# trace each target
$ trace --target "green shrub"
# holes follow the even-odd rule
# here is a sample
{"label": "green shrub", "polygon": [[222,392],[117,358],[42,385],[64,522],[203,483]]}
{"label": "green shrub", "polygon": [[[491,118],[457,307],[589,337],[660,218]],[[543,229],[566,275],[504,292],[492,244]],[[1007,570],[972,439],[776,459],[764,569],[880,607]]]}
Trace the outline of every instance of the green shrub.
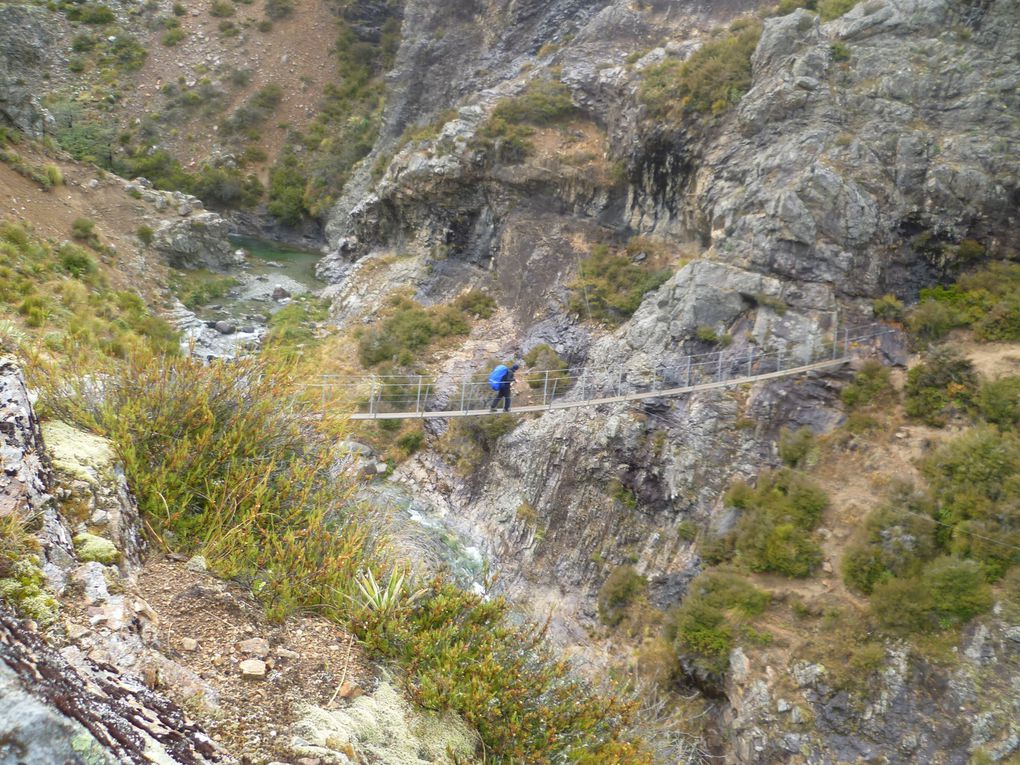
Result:
{"label": "green shrub", "polygon": [[308,180],[303,172],[297,159],[292,153],[286,152],[278,159],[270,174],[269,200],[268,211],[284,225],[297,226],[309,211],[305,198],[305,191]]}
{"label": "green shrub", "polygon": [[266,0],[265,7],[266,14],[270,19],[277,20],[289,17],[292,13],[294,9],[294,5],[293,0]]}
{"label": "green shrub", "polygon": [[544,126],[570,119],[578,112],[572,101],[570,91],[562,82],[551,80],[537,79],[531,81],[525,91],[518,96],[500,101],[493,111],[493,117],[498,120],[502,120],[511,125],[526,125]]}
{"label": "green shrub", "polygon": [[996,579],[1002,576],[1009,567],[1020,560],[1020,553],[1011,546],[1020,546],[1020,440],[1014,432],[1001,432],[991,425],[984,425],[969,429],[938,449],[925,460],[922,467],[937,501],[936,519],[943,524],[938,533],[940,541],[954,552],[980,561],[991,578]]}
{"label": "green shrub", "polygon": [[452,305],[457,311],[475,318],[488,319],[496,312],[496,301],[492,296],[479,289],[472,289],[456,297]]}
{"label": "green shrub", "polygon": [[973,325],[975,335],[980,339],[985,341],[1014,342],[1020,340],[1020,292],[1000,300],[991,307],[985,315]]}
{"label": "green shrub", "polygon": [[509,414],[502,414],[490,417],[480,417],[460,418],[453,421],[440,441],[440,450],[451,457],[461,475],[468,476],[473,475],[494,454],[499,439],[514,430],[518,423],[517,417]]}
{"label": "green shrub", "polygon": [[180,17],[186,15],[188,9],[184,5],[178,2],[175,2],[172,7],[172,11],[175,17]]}
{"label": "green shrub", "polygon": [[71,46],[73,51],[77,53],[83,53],[92,51],[96,46],[97,42],[96,37],[89,33],[78,33],[72,40]]}
{"label": "green shrub", "polygon": [[161,41],[164,46],[171,47],[175,46],[187,37],[186,31],[179,27],[168,29],[161,38]]}
{"label": "green shrub", "polygon": [[744,511],[736,529],[735,548],[737,559],[753,571],[772,572],[794,577],[808,577],[821,561],[821,550],[810,536],[828,505],[828,497],[815,483],[801,473],[786,468],[761,474],[755,487],[739,482],[728,491],[724,500],[730,505]]}
{"label": "green shrub", "polygon": [[893,633],[915,633],[956,626],[989,609],[992,604],[991,592],[981,568],[976,562],[947,556],[930,561],[918,576],[903,579],[895,578],[880,582],[875,586],[871,601],[872,611],[881,626]]}
{"label": "green shrub", "polygon": [[78,18],[73,20],[78,20],[85,24],[94,25],[104,25],[114,22],[116,18],[112,10],[106,6],[93,4],[84,4],[77,9]]}
{"label": "green shrub", "polygon": [[224,166],[214,167],[205,163],[191,181],[190,186],[191,192],[200,198],[211,207],[233,209],[253,206],[260,201],[264,192],[264,188],[255,175],[243,175],[241,170]]}
{"label": "green shrub", "polygon": [[817,10],[822,21],[830,21],[843,15],[852,9],[857,4],[858,0],[818,0],[817,5]]}
{"label": "green shrub", "polygon": [[[948,287],[935,287],[921,291],[922,306],[932,303],[942,304],[940,309],[925,307],[926,314],[917,320],[928,336],[937,336],[956,326],[971,326],[978,339],[989,341],[1014,341],[1020,339],[1020,263],[993,262],[962,275],[956,284]],[[971,259],[980,257],[984,252],[983,246],[972,240],[964,240],[957,248],[958,252]]]}
{"label": "green shrub", "polygon": [[591,255],[580,262],[578,277],[571,285],[572,294],[568,302],[568,312],[612,325],[621,324],[636,311],[646,293],[659,287],[673,274],[669,269],[652,270],[634,262],[624,254],[614,253],[605,245],[595,245]]}
{"label": "green shrub", "polygon": [[102,66],[109,66],[127,71],[136,71],[142,68],[148,55],[146,48],[133,36],[126,32],[120,31],[113,41],[108,41],[98,59],[98,63]]}
{"label": "green shrub", "polygon": [[845,43],[839,42],[831,44],[830,49],[832,56],[832,60],[840,63],[849,61],[851,57],[851,50]]}
{"label": "green shrub", "polygon": [[959,314],[945,303],[932,300],[923,300],[910,313],[908,323],[909,329],[914,336],[926,343],[938,341],[945,337],[951,329],[960,326],[962,322]]}
{"label": "green shrub", "polygon": [[891,321],[898,321],[902,319],[904,314],[904,304],[894,295],[890,294],[886,294],[881,297],[874,300],[872,306],[875,317],[882,320]]}
{"label": "green shrub", "polygon": [[848,408],[853,409],[870,405],[887,403],[895,397],[895,390],[892,384],[890,370],[878,361],[873,359],[868,359],[863,363],[852,381],[841,391],[841,399]]}
{"label": "green shrub", "polygon": [[233,16],[236,12],[233,3],[228,0],[213,0],[209,8],[209,12],[211,16],[219,18],[225,18]]}
{"label": "green shrub", "polygon": [[978,411],[985,420],[996,425],[1005,430],[1012,429],[1020,429],[1020,376],[1007,376],[992,380],[983,381],[975,398],[975,404]]}
{"label": "green shrub", "polygon": [[842,559],[843,579],[850,588],[869,595],[878,582],[894,577],[909,577],[918,574],[922,565],[934,555],[937,550],[934,520],[930,517],[934,507],[929,498],[904,490],[888,504],[870,513],[858,535],[845,550]]}
{"label": "green shrub", "polygon": [[911,369],[908,373],[905,391],[905,409],[908,415],[936,427],[945,426],[948,414],[968,408],[977,387],[977,376],[970,361],[952,349],[940,347],[926,355],[924,362]]}
{"label": "green shrub", "polygon": [[74,239],[80,241],[92,241],[96,238],[95,229],[95,222],[87,218],[77,218],[72,222],[71,233]]}
{"label": "green shrub", "polygon": [[569,364],[560,357],[552,347],[543,343],[535,346],[526,353],[523,359],[525,364],[535,372],[529,372],[526,379],[529,388],[547,390],[550,394],[554,391],[558,393],[568,391],[573,383],[569,375]]}
{"label": "green shrub", "polygon": [[403,451],[405,455],[409,456],[419,451],[424,443],[424,433],[420,431],[414,431],[403,434],[396,439],[396,445]]}
{"label": "green shrub", "polygon": [[[269,331],[264,340],[264,345],[289,357],[297,349],[309,346],[315,342],[314,323],[324,321],[328,315],[327,303],[303,294],[273,314],[268,323]],[[393,420],[394,424],[399,428],[399,421]]]}
{"label": "green shrub", "polygon": [[467,334],[471,327],[464,313],[451,306],[438,306],[426,309],[412,299],[402,296],[395,296],[388,301],[384,316],[371,327],[361,332],[358,339],[360,360],[363,365],[368,366],[389,362],[404,366],[414,365],[417,352],[424,350],[434,339]]}
{"label": "green shrub", "polygon": [[944,556],[928,563],[923,573],[923,578],[930,592],[933,611],[940,625],[944,627],[964,622],[989,609],[992,604],[991,592],[981,567],[977,562],[948,556]]}
{"label": "green shrub", "polygon": [[597,599],[599,618],[603,623],[609,626],[617,626],[622,622],[630,605],[637,599],[643,595],[647,587],[647,579],[636,572],[632,565],[622,565],[614,568],[600,587]]}
{"label": "green shrub", "polygon": [[491,117],[477,131],[474,144],[479,148],[490,152],[497,162],[508,164],[517,164],[523,161],[534,149],[530,139],[534,134],[534,129],[527,125],[510,123],[503,119],[496,117]]}
{"label": "green shrub", "polygon": [[240,133],[251,130],[265,121],[272,113],[282,100],[283,91],[281,85],[271,84],[260,89],[243,104],[221,125],[221,129],[228,134]]}
{"label": "green shrub", "polygon": [[231,290],[239,284],[236,278],[228,276],[223,276],[199,269],[186,271],[173,271],[170,286],[171,290],[176,296],[188,309],[194,310],[207,305],[228,295]]}
{"label": "green shrub", "polygon": [[141,242],[146,245],[150,245],[153,241],[154,233],[153,229],[146,224],[140,224],[136,230],[136,235]]}
{"label": "green shrub", "polygon": [[652,119],[682,122],[686,117],[721,113],[737,103],[751,85],[751,58],[760,37],[762,28],[761,22],[756,20],[744,20],[733,24],[730,32],[723,37],[706,43],[684,62],[671,58],[642,70],[639,96]]}
{"label": "green shrub", "polygon": [[930,593],[919,576],[907,578],[891,578],[880,581],[874,586],[870,601],[871,612],[879,624],[887,631],[902,634],[918,633],[934,627],[931,616],[932,607]]}
{"label": "green shrub", "polygon": [[720,681],[729,666],[729,655],[742,628],[749,619],[761,613],[769,603],[769,596],[743,579],[734,575],[713,572],[701,576],[692,582],[684,602],[672,615],[668,632],[672,634],[675,649],[686,666],[711,679]]}
{"label": "green shrub", "polygon": [[65,271],[76,278],[82,278],[95,273],[97,269],[96,261],[88,252],[81,248],[67,243],[59,249],[60,265]]}
{"label": "green shrub", "polygon": [[809,466],[817,461],[817,447],[813,431],[807,426],[794,431],[784,427],[781,431],[778,448],[780,457],[786,465],[793,468]]}

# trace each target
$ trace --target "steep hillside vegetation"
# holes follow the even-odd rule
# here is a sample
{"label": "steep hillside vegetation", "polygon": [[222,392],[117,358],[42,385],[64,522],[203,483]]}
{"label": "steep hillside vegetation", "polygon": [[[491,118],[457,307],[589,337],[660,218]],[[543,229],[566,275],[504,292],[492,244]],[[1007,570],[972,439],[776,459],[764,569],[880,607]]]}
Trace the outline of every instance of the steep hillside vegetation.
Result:
{"label": "steep hillside vegetation", "polygon": [[[213,738],[239,757],[391,761],[828,763],[859,761],[956,763],[1013,762],[1018,755],[1020,423],[1020,4],[1015,0],[787,0],[774,7],[754,2],[376,0],[217,2],[201,7],[93,3],[0,7],[0,120],[0,190],[10,194],[0,230],[0,342],[22,356],[43,415],[109,438],[163,567],[200,552],[216,614],[236,589],[263,633],[271,620],[316,617],[308,650],[326,688],[300,713],[292,702],[313,686],[289,654],[264,656],[267,714],[227,718],[196,705]],[[849,347],[850,367],[676,398],[469,420],[344,425],[341,414],[370,393],[342,382],[353,376],[428,375],[435,401],[449,401],[465,378],[520,360],[521,396],[540,376],[578,398],[587,384],[625,393],[671,377],[695,353],[730,372],[769,352],[804,361],[835,348],[854,326],[882,327],[881,337]],[[74,501],[47,515],[6,515],[4,559],[31,565],[5,573],[5,599],[70,647],[111,656],[104,628],[74,637],[90,607],[109,620],[121,587],[180,615],[177,599],[133,588],[134,547]],[[192,360],[160,317],[181,315],[167,287],[195,306],[229,294],[232,276],[166,267],[235,267],[230,226],[316,241],[323,223],[322,296],[275,298],[261,353],[229,365]],[[474,593],[435,571],[434,534],[445,548],[480,552]],[[235,699],[242,648],[187,659]],[[364,720],[389,719],[419,738],[379,743]],[[53,601],[53,565],[84,583]],[[413,707],[398,699],[370,662],[386,667]]]}

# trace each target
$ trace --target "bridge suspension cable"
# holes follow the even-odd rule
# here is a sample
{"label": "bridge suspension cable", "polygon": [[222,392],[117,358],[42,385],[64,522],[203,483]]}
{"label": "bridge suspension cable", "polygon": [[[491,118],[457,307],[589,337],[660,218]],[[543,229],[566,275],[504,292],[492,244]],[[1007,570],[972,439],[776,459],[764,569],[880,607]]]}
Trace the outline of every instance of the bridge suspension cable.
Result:
{"label": "bridge suspension cable", "polygon": [[[676,363],[645,368],[593,370],[587,367],[529,370],[518,372],[519,389],[513,394],[514,413],[537,412],[636,401],[741,385],[838,367],[855,357],[869,354],[884,336],[894,335],[898,331],[883,325],[834,332],[834,338],[807,353],[794,354],[781,349],[766,352],[754,346],[685,356]],[[404,374],[351,377],[325,375],[307,387],[319,389],[324,409],[339,398],[353,409],[352,420],[430,419],[485,416],[492,414],[487,406],[494,396],[486,371],[460,377]]]}

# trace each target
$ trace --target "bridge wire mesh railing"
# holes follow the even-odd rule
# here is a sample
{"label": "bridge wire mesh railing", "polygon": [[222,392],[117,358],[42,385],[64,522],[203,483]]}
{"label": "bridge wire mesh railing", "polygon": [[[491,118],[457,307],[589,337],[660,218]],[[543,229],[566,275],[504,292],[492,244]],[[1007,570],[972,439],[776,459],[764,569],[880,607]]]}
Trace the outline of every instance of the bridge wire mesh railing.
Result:
{"label": "bridge wire mesh railing", "polygon": [[[518,370],[512,397],[514,407],[552,407],[554,403],[569,401],[580,402],[688,388],[710,383],[738,383],[743,379],[800,368],[829,360],[836,361],[858,355],[867,355],[882,336],[895,334],[898,330],[880,325],[843,330],[832,339],[819,344],[809,353],[795,353],[782,349],[765,351],[753,345],[741,349],[724,348],[712,352],[683,356],[678,363],[640,368],[594,371],[588,367],[571,367],[563,369]],[[431,412],[474,412],[487,410],[497,395],[488,382],[488,371],[463,376],[402,374],[359,376],[324,375],[306,386],[309,393],[320,397],[322,408],[341,406],[355,414],[371,416],[402,413],[412,417]]]}

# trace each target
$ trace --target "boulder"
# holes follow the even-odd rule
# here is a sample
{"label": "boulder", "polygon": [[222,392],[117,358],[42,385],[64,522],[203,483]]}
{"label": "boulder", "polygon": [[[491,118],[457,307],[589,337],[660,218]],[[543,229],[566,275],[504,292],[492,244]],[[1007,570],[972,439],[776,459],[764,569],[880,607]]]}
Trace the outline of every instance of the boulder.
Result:
{"label": "boulder", "polygon": [[192,213],[187,219],[163,222],[153,235],[153,248],[166,259],[169,265],[178,268],[208,268],[214,270],[225,270],[234,264],[233,245],[227,237],[231,230],[231,224],[215,213],[209,212]]}

